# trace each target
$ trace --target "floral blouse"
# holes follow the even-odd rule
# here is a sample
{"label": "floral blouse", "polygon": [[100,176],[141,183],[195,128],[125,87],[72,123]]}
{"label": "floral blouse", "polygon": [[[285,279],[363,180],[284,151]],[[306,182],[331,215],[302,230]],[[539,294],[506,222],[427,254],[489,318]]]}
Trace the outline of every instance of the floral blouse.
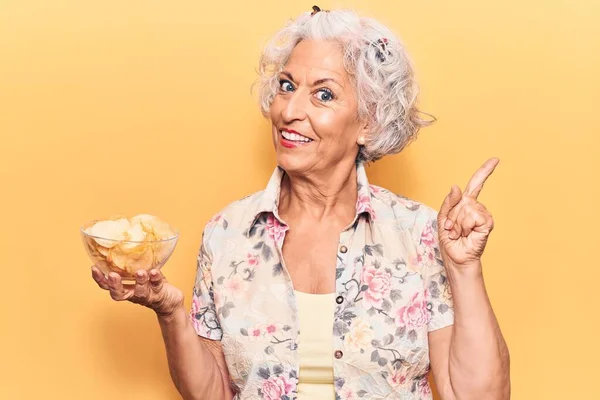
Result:
{"label": "floral blouse", "polygon": [[[428,207],[368,183],[364,165],[358,164],[358,194],[355,220],[340,234],[336,270],[336,288],[332,346],[334,350],[334,379],[336,399],[432,399],[428,378],[429,368],[428,332],[453,324],[453,314],[451,294],[438,246],[436,212]],[[265,189],[230,205],[210,220],[204,229],[190,316],[195,329],[201,337],[221,341],[232,385],[237,393],[235,399],[293,400],[297,398],[296,388],[299,369],[298,347],[302,345],[294,288],[283,263],[282,247],[288,226],[278,215],[280,184],[285,171],[277,167]]]}

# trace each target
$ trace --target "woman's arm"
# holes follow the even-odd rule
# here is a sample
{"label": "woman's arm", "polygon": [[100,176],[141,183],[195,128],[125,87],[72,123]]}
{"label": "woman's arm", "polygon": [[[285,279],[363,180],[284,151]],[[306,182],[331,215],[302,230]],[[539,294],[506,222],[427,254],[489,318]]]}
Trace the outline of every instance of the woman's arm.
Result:
{"label": "woman's arm", "polygon": [[182,291],[170,284],[159,270],[153,270],[149,273],[144,270],[138,271],[135,277],[136,281],[135,285],[123,285],[121,277],[112,271],[107,278],[95,265],[92,269],[93,278],[101,288],[109,291],[114,301],[128,301],[145,306],[156,312],[164,341],[165,345],[171,377],[177,389],[185,400],[203,399],[230,400],[234,397],[229,381],[229,377],[220,342],[202,338],[196,332],[184,307],[184,297]]}
{"label": "woman's arm", "polygon": [[510,398],[510,386],[509,353],[487,295],[482,272],[481,258],[494,224],[492,216],[477,199],[486,180],[498,164],[498,159],[490,159],[477,171],[467,185],[463,194],[458,187],[454,186],[441,207],[437,220],[439,243],[440,250],[452,295],[454,314],[454,326],[430,332],[429,336],[430,348],[430,357],[434,378],[444,400],[463,400],[467,399],[488,400],[504,400]]}
{"label": "woman's arm", "polygon": [[231,400],[234,394],[229,383],[229,376],[220,342],[203,338],[197,334],[189,320],[188,314],[184,308],[180,307],[174,311],[171,315],[158,317],[165,345],[170,373],[176,387],[184,400],[208,399],[223,400]]}
{"label": "woman's arm", "polygon": [[510,399],[509,353],[485,289],[480,265],[472,270],[462,271],[447,267],[446,269],[453,295],[454,307],[454,325],[429,333],[430,358],[434,380],[443,400],[452,400],[475,399],[479,400],[494,399]]}

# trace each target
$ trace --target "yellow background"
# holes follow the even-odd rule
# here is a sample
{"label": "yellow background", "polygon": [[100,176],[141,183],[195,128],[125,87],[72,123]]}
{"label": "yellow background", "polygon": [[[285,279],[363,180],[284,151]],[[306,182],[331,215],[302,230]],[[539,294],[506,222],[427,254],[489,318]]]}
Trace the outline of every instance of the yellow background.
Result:
{"label": "yellow background", "polygon": [[[0,399],[177,399],[168,372],[159,330],[152,312],[132,304],[115,303],[93,282],[77,228],[85,221],[114,214],[154,213],[181,229],[180,245],[163,272],[190,297],[195,271],[195,257],[204,223],[223,206],[264,186],[274,166],[267,121],[262,119],[251,91],[261,46],[285,20],[314,5],[306,1],[252,1],[62,0],[1,0],[0,5],[0,196],[1,298]],[[390,0],[319,3],[320,7],[351,6],[388,24],[403,38],[416,64],[422,91],[422,106],[440,120],[402,154],[384,159],[367,169],[372,181],[437,208],[453,183],[464,184],[477,167],[491,155],[502,160],[480,198],[494,214],[497,225],[483,260],[489,293],[511,350],[514,399],[600,399],[598,351],[599,282],[598,235],[600,116],[600,4],[597,0],[457,1]]]}

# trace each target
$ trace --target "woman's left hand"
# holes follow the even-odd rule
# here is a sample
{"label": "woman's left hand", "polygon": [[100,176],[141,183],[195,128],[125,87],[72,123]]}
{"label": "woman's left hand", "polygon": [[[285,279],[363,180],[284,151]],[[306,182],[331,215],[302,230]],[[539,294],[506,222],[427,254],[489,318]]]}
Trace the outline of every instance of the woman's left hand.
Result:
{"label": "woman's left hand", "polygon": [[492,173],[499,162],[498,158],[491,158],[473,175],[462,194],[458,186],[454,185],[442,205],[437,219],[440,248],[444,262],[458,268],[463,267],[478,266],[489,236],[494,226],[493,218],[484,205],[478,202],[477,198],[481,191],[486,180]]}

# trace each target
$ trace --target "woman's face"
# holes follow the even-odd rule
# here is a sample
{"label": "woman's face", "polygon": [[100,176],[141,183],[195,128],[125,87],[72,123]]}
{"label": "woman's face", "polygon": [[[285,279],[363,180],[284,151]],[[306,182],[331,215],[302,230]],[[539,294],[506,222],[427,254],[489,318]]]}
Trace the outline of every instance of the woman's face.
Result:
{"label": "woman's face", "polygon": [[343,54],[339,44],[323,41],[301,41],[294,49],[288,62],[279,76],[280,83],[279,88],[270,108],[270,116],[272,123],[272,133],[278,164],[289,173],[303,173],[329,170],[342,161],[354,163],[358,152],[358,143],[366,134],[366,124],[358,120],[356,92],[343,65]]}

